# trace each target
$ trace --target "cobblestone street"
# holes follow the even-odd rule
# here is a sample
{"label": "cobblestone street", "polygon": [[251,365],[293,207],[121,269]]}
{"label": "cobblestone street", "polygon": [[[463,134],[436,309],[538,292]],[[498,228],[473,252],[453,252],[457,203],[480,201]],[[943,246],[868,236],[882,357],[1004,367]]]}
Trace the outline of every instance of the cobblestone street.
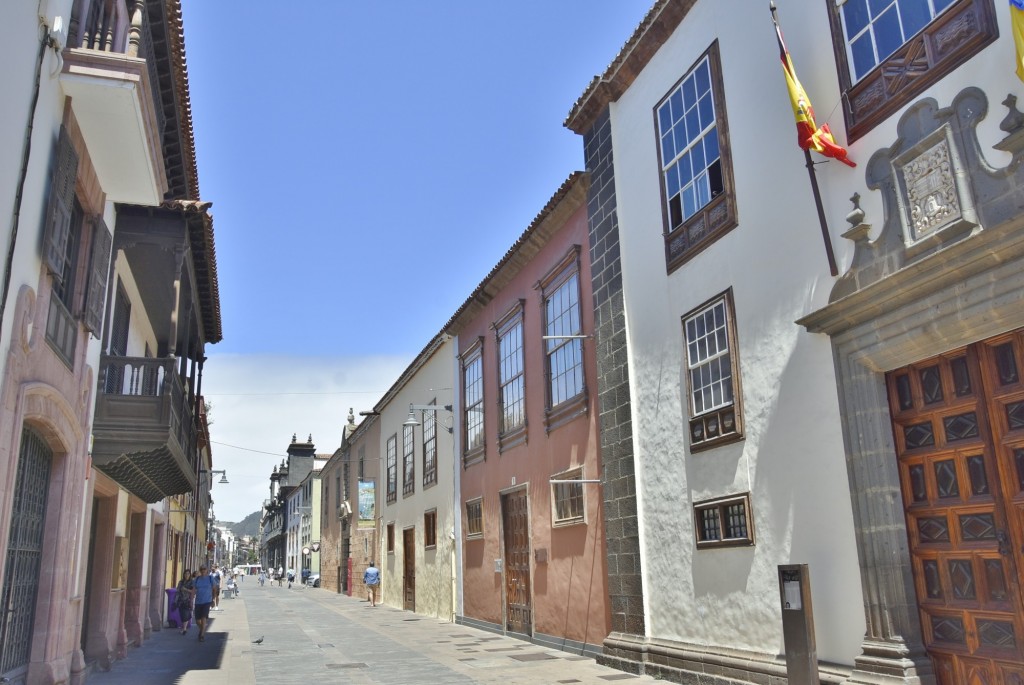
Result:
{"label": "cobblestone street", "polygon": [[187,685],[211,682],[210,677],[231,685],[254,683],[334,683],[412,685],[429,682],[434,685],[469,684],[533,685],[561,683],[655,683],[655,678],[635,676],[598,665],[588,657],[540,647],[516,638],[506,637],[384,606],[370,607],[366,601],[319,589],[260,586],[251,579],[243,583],[240,598],[221,600],[221,611],[213,612],[206,642],[199,644],[195,626],[184,637],[174,628],[164,628],[139,648],[134,648],[108,672],[92,672],[87,685]]}

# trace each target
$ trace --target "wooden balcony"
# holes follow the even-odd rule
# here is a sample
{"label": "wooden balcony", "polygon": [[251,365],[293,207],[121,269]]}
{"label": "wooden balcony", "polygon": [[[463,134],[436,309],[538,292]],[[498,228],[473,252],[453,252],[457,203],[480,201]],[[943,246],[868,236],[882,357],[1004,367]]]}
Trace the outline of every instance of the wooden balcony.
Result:
{"label": "wooden balcony", "polygon": [[162,200],[167,183],[161,136],[165,123],[158,96],[159,88],[147,11],[143,0],[75,0],[73,7],[60,82],[63,90],[71,99],[71,106],[103,189],[110,200],[155,206]]}
{"label": "wooden balcony", "polygon": [[107,356],[101,358],[97,404],[93,431],[94,439],[92,457],[95,466],[145,502],[154,503],[166,497],[193,491],[196,485],[197,433],[193,410],[194,396],[183,384],[177,370],[179,360],[175,358],[142,358]]}

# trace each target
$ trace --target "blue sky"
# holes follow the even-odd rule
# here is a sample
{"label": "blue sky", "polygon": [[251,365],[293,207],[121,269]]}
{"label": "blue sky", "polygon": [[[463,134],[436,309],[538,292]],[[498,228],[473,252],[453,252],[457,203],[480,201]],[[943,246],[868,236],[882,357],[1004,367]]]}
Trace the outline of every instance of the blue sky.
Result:
{"label": "blue sky", "polygon": [[605,70],[648,10],[653,0],[451,0],[383,2],[336,0],[311,5],[273,1],[183,0],[186,47],[202,199],[213,202],[224,341],[209,348],[203,390],[213,404],[214,468],[227,468],[231,485],[215,487],[217,517],[234,521],[259,508],[267,490],[267,476],[282,457],[292,434],[313,435],[319,453],[336,449],[348,408],[369,409],[513,243],[572,171],[583,168],[582,139],[561,124],[592,78]]}

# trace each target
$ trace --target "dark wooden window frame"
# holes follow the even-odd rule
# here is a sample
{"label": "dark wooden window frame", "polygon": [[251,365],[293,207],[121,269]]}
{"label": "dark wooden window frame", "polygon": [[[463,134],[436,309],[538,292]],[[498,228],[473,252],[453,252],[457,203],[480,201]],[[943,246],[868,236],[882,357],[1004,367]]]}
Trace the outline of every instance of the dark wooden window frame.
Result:
{"label": "dark wooden window frame", "polygon": [[393,434],[386,442],[386,474],[387,478],[386,487],[386,502],[390,504],[397,501],[397,434]]}
{"label": "dark wooden window frame", "polygon": [[[575,418],[588,412],[588,387],[586,375],[585,350],[586,339],[567,339],[549,351],[546,341],[542,340],[542,347],[544,355],[545,415],[545,428],[548,433]],[[542,317],[542,335],[550,335],[547,317],[547,300],[555,292],[574,275],[577,277],[577,306],[580,310],[580,335],[584,334],[583,328],[583,289],[580,265],[581,245],[573,245],[534,287],[539,291]],[[577,343],[580,347],[580,369],[582,380],[578,393],[557,404],[553,402],[551,386],[552,382],[551,359],[552,353],[568,345]]]}
{"label": "dark wooden window frame", "polygon": [[843,108],[848,141],[852,143],[918,96],[929,87],[970,59],[999,36],[993,0],[958,0],[854,85],[842,24],[841,9],[834,0],[827,1],[840,88],[845,95]]}
{"label": "dark wooden window frame", "polygon": [[[499,452],[524,442],[527,437],[526,402],[527,398],[526,387],[527,381],[525,363],[525,323],[524,318],[525,300],[519,299],[513,307],[492,326],[495,333],[495,351],[497,382],[497,413],[499,425],[498,434]],[[518,324],[520,328],[520,346],[518,351],[521,369],[519,374],[508,379],[502,378],[501,340]],[[522,390],[520,400],[522,407],[522,422],[508,428],[504,424],[504,390],[506,386],[521,378]]]}
{"label": "dark wooden window frame", "polygon": [[[738,225],[738,217],[732,168],[731,149],[724,94],[724,87],[718,41],[716,40],[685,71],[680,78],[655,105],[652,109],[657,156],[667,273],[671,273],[694,257]],[[673,231],[671,227],[663,171],[664,162],[659,132],[658,109],[676,90],[706,56],[709,62],[720,154],[723,191]]]}
{"label": "dark wooden window frame", "polygon": [[[743,426],[742,395],[737,331],[734,302],[731,287],[725,291],[716,295],[688,312],[681,317],[681,331],[683,347],[682,370],[684,377],[681,387],[685,389],[688,412],[688,440],[691,452],[698,452],[744,439]],[[727,336],[731,366],[733,396],[731,404],[697,414],[694,406],[688,360],[686,324],[687,320],[706,309],[715,305],[720,301],[725,301]],[[715,432],[713,437],[696,440],[695,437],[698,426],[703,437]],[[726,432],[725,427],[731,422],[735,429]]]}
{"label": "dark wooden window frame", "polygon": [[402,466],[403,498],[415,494],[415,447],[414,426],[403,426],[403,437]]}
{"label": "dark wooden window frame", "polygon": [[394,554],[395,550],[395,522],[389,522],[386,527],[386,550],[388,554]]}
{"label": "dark wooden window frame", "polygon": [[[754,522],[751,509],[750,493],[746,493],[693,503],[695,539],[698,549],[725,547],[750,546],[755,545],[754,528]],[[729,512],[729,508],[736,505],[742,505],[743,509],[745,536],[741,537],[723,537],[729,528],[727,524]],[[718,538],[707,539],[708,532],[705,528],[703,512],[710,511],[716,514]]]}
{"label": "dark wooden window frame", "polygon": [[482,496],[466,501],[466,539],[483,539],[483,519]]}
{"label": "dark wooden window frame", "polygon": [[432,509],[424,512],[424,545],[425,549],[434,549],[437,545],[437,509]]}
{"label": "dark wooden window frame", "polygon": [[[463,463],[464,469],[484,460],[486,448],[486,426],[485,422],[486,388],[483,371],[483,338],[479,337],[463,354],[460,365],[461,369],[460,373],[463,391],[462,395],[463,403]],[[482,385],[480,395],[480,401],[472,406],[465,404],[468,394],[466,390],[466,370],[474,364],[480,364],[480,381]],[[475,411],[481,412],[481,430],[482,436],[481,443],[474,447],[469,447],[469,414]]]}
{"label": "dark wooden window frame", "polygon": [[[422,437],[423,463],[423,473],[422,480],[424,488],[437,484],[437,411],[423,411]],[[436,397],[428,404],[436,406]]]}

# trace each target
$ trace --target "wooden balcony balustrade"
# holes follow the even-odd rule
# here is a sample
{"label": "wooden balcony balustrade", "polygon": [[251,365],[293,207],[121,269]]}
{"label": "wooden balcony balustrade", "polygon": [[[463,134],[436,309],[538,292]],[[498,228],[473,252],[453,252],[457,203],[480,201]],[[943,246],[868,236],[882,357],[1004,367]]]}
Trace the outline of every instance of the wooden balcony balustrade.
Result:
{"label": "wooden balcony balustrade", "polygon": [[194,405],[196,398],[177,371],[179,359],[126,357],[103,355],[101,359],[98,396],[94,426],[93,463],[131,492],[148,502],[155,502],[167,496],[190,492],[195,488],[198,452]]}

